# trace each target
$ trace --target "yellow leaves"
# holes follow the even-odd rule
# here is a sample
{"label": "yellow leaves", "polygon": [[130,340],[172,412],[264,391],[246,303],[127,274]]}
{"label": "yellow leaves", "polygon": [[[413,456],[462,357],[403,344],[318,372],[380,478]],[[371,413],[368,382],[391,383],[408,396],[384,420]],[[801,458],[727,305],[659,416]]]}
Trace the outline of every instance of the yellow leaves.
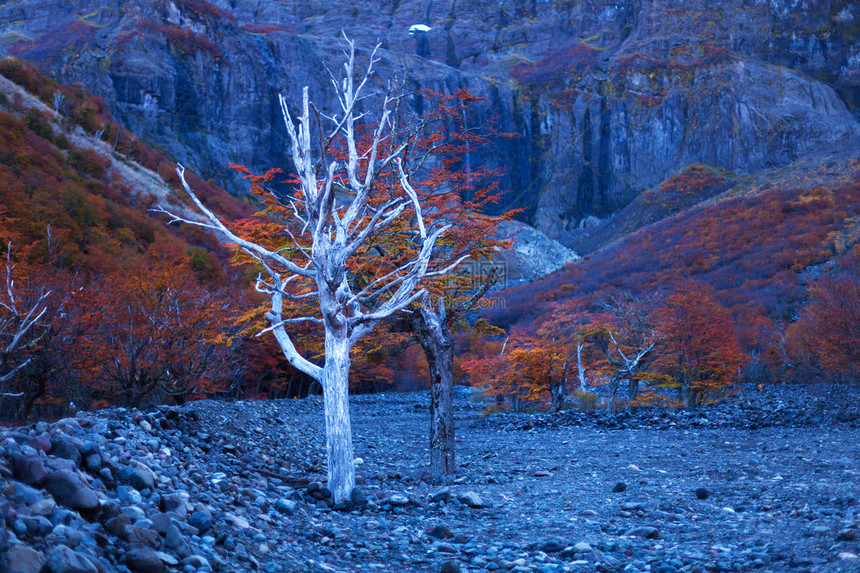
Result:
{"label": "yellow leaves", "polygon": [[501,336],[504,334],[504,330],[492,324],[484,318],[479,318],[474,324],[472,328],[476,336],[488,337]]}

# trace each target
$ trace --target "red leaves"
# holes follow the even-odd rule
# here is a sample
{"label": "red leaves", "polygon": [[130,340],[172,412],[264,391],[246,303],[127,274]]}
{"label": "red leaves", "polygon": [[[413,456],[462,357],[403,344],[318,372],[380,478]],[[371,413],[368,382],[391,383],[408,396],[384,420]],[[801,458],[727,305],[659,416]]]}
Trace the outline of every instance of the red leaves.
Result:
{"label": "red leaves", "polygon": [[[789,329],[787,335],[790,354],[803,369],[832,380],[857,381],[860,377],[860,272],[860,266],[853,259],[850,266],[839,274],[821,277],[810,289],[811,301],[802,311],[798,319]],[[859,247],[853,249],[860,253]]]}
{"label": "red leaves", "polygon": [[[621,294],[604,300],[605,314],[590,312],[587,300],[575,299],[555,304],[529,328],[515,328],[504,342],[496,339],[491,351],[474,353],[463,365],[473,384],[512,408],[539,407],[551,400],[553,407],[560,407],[563,397],[577,388],[608,384],[612,395],[624,379],[628,381],[629,397],[636,404],[666,402],[674,396],[663,393],[667,387],[677,390],[678,403],[698,404],[723,397],[727,387],[737,381],[739,370],[747,361],[736,340],[728,311],[714,300],[710,291],[701,284],[689,283],[670,296]],[[638,395],[639,384],[646,384],[643,395]]]}
{"label": "red leaves", "polygon": [[114,275],[103,276],[98,284],[90,285],[86,308],[78,318],[88,333],[83,346],[88,358],[88,377],[97,398],[109,404],[118,401],[134,405],[153,393],[170,396],[180,401],[195,397],[204,397],[225,388],[233,369],[229,367],[228,344],[232,337],[228,326],[241,307],[228,290],[206,288],[195,280],[191,258],[176,258],[176,253],[169,250],[151,256],[144,264]]}
{"label": "red leaves", "polygon": [[660,328],[664,335],[662,352],[658,361],[658,369],[672,378],[670,385],[678,390],[678,397],[690,405],[697,405],[710,400],[717,400],[724,396],[725,389],[738,380],[740,369],[748,360],[739,347],[728,310],[714,300],[712,292],[700,283],[687,283],[682,289],[668,297],[665,308],[660,312]]}
{"label": "red leaves", "polygon": [[[197,229],[171,227],[172,234],[145,212],[152,197],[130,188],[122,177],[123,169],[109,170],[110,157],[95,150],[71,145],[62,132],[55,137],[50,122],[56,123],[53,114],[29,112],[25,121],[7,112],[0,113],[0,240],[14,240],[18,257],[19,286],[38,294],[42,288],[53,291],[38,342],[27,346],[35,359],[17,374],[10,390],[26,389],[24,397],[0,415],[22,416],[30,409],[73,400],[81,406],[100,399],[103,403],[132,402],[148,395],[154,398],[200,396],[240,383],[239,368],[223,350],[233,339],[230,329],[218,328],[226,316],[245,304],[227,287],[226,252],[212,235]],[[84,122],[86,130],[104,129],[103,138],[120,153],[134,154],[134,158],[157,169],[168,182],[176,172],[163,155],[148,148],[109,121],[102,100],[89,96],[82,88],[61,86],[14,59],[0,60],[0,73],[21,82],[45,101],[57,90],[64,95],[61,111],[71,120]],[[210,182],[185,172],[206,202],[229,217],[246,217],[251,209]]]}
{"label": "red leaves", "polygon": [[197,52],[203,52],[207,53],[215,59],[220,60],[223,56],[219,46],[203,34],[199,34],[190,29],[172,25],[160,26],[150,22],[145,22],[141,25],[150,27],[164,36],[173,48],[185,56],[189,56]]}
{"label": "red leaves", "polygon": [[[507,307],[492,313],[489,317],[505,325],[532,320],[543,311],[534,301],[562,300],[576,296],[590,296],[608,289],[635,289],[640,292],[663,288],[669,289],[689,278],[711,286],[718,301],[730,309],[734,318],[749,321],[753,316],[774,317],[791,316],[806,297],[801,274],[804,269],[822,264],[852,243],[850,218],[860,205],[860,174],[856,162],[850,161],[790,171],[762,184],[740,184],[717,202],[706,204],[640,230],[590,255],[586,260],[536,282],[506,291]],[[669,196],[681,197],[711,178],[692,167],[664,184]],[[658,199],[665,193],[659,192],[653,196]]]}
{"label": "red leaves", "polygon": [[532,90],[540,90],[555,89],[565,87],[569,81],[578,81],[582,75],[596,66],[598,50],[583,42],[568,47],[557,50],[545,56],[537,63],[520,62],[511,68],[511,75],[516,81]]}
{"label": "red leaves", "polygon": [[291,29],[277,25],[268,25],[246,24],[239,27],[245,31],[254,34],[258,34],[267,35],[274,32],[294,33]]}

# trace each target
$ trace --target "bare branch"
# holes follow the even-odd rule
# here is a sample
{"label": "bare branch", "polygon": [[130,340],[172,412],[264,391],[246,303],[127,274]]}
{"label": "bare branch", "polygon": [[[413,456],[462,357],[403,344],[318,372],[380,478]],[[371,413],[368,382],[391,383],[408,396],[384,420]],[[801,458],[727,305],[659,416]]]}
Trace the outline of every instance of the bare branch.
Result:
{"label": "bare branch", "polygon": [[304,322],[310,322],[322,325],[323,323],[322,319],[315,317],[297,317],[295,318],[283,319],[260,331],[254,336],[258,337],[268,332],[270,332],[287,324],[292,324]]}
{"label": "bare branch", "polygon": [[283,295],[279,292],[274,292],[271,295],[272,306],[271,304],[272,311],[266,315],[268,320],[275,325],[272,329],[272,332],[281,347],[287,361],[299,370],[310,376],[319,382],[322,382],[323,369],[305,358],[298,352],[291,338],[284,328],[284,324],[280,324],[283,320],[282,316],[283,308]]}
{"label": "bare branch", "polygon": [[313,278],[313,273],[307,269],[300,267],[288,259],[257,244],[239,237],[220,221],[216,215],[204,205],[187,183],[184,174],[185,170],[183,166],[179,165],[177,170],[182,186],[200,212],[210,221],[209,225],[193,221],[170,212],[160,205],[152,211],[169,215],[175,220],[188,224],[202,226],[216,231],[226,236],[229,242],[233,243],[257,257],[272,260],[283,266],[292,273],[308,278]]}
{"label": "bare branch", "polygon": [[421,239],[425,239],[427,235],[420,204],[417,193],[411,184],[403,168],[402,158],[397,158],[396,163],[400,176],[401,184],[413,203],[419,228]]}
{"label": "bare branch", "polygon": [[407,207],[403,199],[398,198],[389,201],[376,211],[369,222],[362,228],[345,249],[345,254],[348,257],[355,253],[362,244],[373,234],[386,227],[399,217]]}

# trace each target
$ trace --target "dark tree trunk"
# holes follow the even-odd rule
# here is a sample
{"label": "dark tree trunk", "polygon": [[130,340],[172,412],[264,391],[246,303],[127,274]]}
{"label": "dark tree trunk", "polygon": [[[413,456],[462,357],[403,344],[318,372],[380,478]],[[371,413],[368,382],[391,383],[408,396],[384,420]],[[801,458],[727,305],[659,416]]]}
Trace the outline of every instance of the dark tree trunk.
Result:
{"label": "dark tree trunk", "polygon": [[566,394],[566,380],[563,376],[562,379],[559,383],[551,384],[550,388],[551,402],[551,409],[556,412],[560,411],[564,406]]}
{"label": "dark tree trunk", "polygon": [[453,473],[455,469],[453,397],[453,371],[454,345],[449,326],[446,322],[444,307],[440,306],[439,310],[422,307],[413,312],[413,328],[419,343],[425,352],[429,368],[431,383],[430,422],[430,473],[432,477],[437,478]]}
{"label": "dark tree trunk", "polygon": [[628,410],[635,410],[635,401],[638,396],[639,385],[639,381],[632,375],[628,380]]}
{"label": "dark tree trunk", "polygon": [[611,395],[611,410],[612,414],[617,414],[617,407],[616,400],[618,387],[621,381],[617,373],[610,379],[609,387]]}

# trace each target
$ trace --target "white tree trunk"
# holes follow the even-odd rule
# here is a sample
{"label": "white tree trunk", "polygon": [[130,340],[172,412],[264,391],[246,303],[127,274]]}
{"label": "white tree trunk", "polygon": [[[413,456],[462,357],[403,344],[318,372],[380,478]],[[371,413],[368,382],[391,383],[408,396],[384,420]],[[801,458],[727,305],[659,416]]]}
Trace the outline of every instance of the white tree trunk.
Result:
{"label": "white tree trunk", "polygon": [[585,367],[582,360],[582,350],[584,345],[580,341],[577,345],[577,363],[578,375],[580,390],[584,392],[588,390],[587,384],[586,371]]}
{"label": "white tree trunk", "polygon": [[350,493],[355,485],[354,458],[349,407],[349,387],[348,377],[350,361],[348,340],[339,340],[334,336],[326,334],[326,350],[322,384],[324,393],[324,413],[325,417],[328,487],[331,491],[335,502],[339,502],[350,497]]}

